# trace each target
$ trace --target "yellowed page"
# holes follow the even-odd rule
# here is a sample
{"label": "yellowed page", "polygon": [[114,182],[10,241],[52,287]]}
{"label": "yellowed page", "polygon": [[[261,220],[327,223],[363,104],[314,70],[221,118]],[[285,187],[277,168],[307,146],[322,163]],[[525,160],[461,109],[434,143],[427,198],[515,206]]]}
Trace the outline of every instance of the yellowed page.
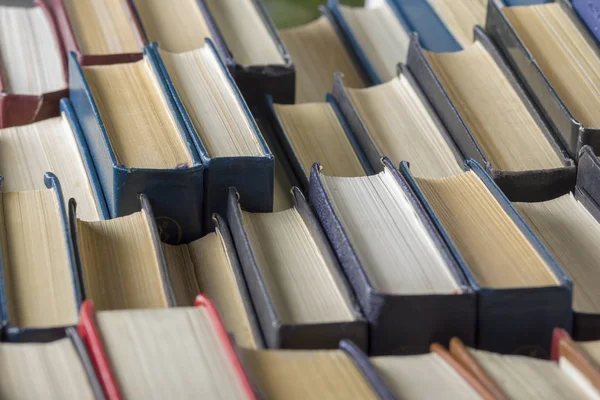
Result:
{"label": "yellowed page", "polygon": [[232,86],[229,82],[227,72],[223,71],[218,57],[208,45],[188,53],[176,54],[160,50],[161,57],[173,83],[184,105],[193,125],[208,153],[212,157],[245,156],[263,156],[264,153],[253,130],[252,122],[246,115],[243,105],[243,100],[239,100]]}
{"label": "yellowed page", "polygon": [[417,182],[437,216],[479,283],[481,287],[498,288],[510,288],[555,286],[559,284],[558,280],[535,249],[474,172],[469,171],[457,176],[438,179],[423,179],[417,178]]}
{"label": "yellowed page", "polygon": [[493,59],[480,42],[476,42],[462,51],[451,53],[425,53],[428,59],[471,132],[494,168],[501,170],[517,171],[559,168],[563,166],[558,154],[535,121],[509,82]]}
{"label": "yellowed page", "polygon": [[348,94],[355,109],[380,153],[390,158],[396,166],[403,161],[410,161],[411,171],[417,176],[432,178],[436,178],[459,174],[462,170],[461,165],[443,135],[447,134],[436,124],[415,90],[403,74],[386,83],[365,89],[347,89]]}
{"label": "yellowed page", "polygon": [[5,192],[1,194],[2,204],[2,216],[0,230],[2,238],[2,257],[9,321],[11,325],[27,328],[39,328],[72,325],[77,322],[77,309],[71,267],[68,256],[64,227],[60,218],[58,201],[55,191],[47,189],[38,191],[18,192]]}
{"label": "yellowed page", "polygon": [[26,95],[39,95],[60,90],[66,89],[67,84],[65,80],[62,56],[57,38],[52,29],[51,21],[40,7],[12,7],[4,5],[0,7],[0,63],[3,80],[3,92]]}
{"label": "yellowed page", "polygon": [[578,312],[593,313],[600,313],[600,296],[598,296],[598,287],[600,287],[600,239],[600,225],[584,206],[574,198],[572,193],[563,196],[549,201],[532,203],[514,203],[515,207],[552,254],[573,282],[573,309]]}
{"label": "yellowed page", "polygon": [[48,119],[43,121],[17,127],[0,129],[0,174],[4,179],[2,183],[2,191],[15,191],[42,190],[46,189],[44,182],[44,174],[51,171],[59,178],[65,202],[65,209],[70,198],[74,198],[77,202],[77,215],[84,220],[96,220],[100,219],[98,206],[94,197],[92,185],[86,171],[74,134],[67,119],[63,116]]}
{"label": "yellowed page", "polygon": [[600,128],[600,115],[598,111],[600,107],[600,59],[596,49],[592,48],[578,29],[562,9],[560,3],[550,3],[544,5],[504,8],[503,11],[557,93],[577,119],[587,128]]}
{"label": "yellowed page", "polygon": [[171,399],[244,399],[248,398],[224,345],[206,308],[188,308],[173,308],[162,310],[134,310],[99,312],[96,317],[106,353],[124,398],[156,400]]}
{"label": "yellowed page", "polygon": [[268,293],[282,323],[297,324],[325,323],[347,321],[353,321],[355,317],[345,290],[339,283],[339,272],[321,252],[299,213],[296,209],[291,209],[275,213],[250,213],[241,211],[249,240]]}
{"label": "yellowed page", "polygon": [[339,350],[304,351],[282,350],[255,350],[241,349],[240,353],[248,369],[252,371],[252,375],[259,390],[266,398],[273,399],[303,400],[338,399],[342,400],[353,399],[377,399],[378,397],[354,363],[347,354]]}
{"label": "yellowed page", "polygon": [[111,220],[92,222],[77,220],[77,235],[87,298],[91,299],[98,310],[132,309],[139,308],[162,308],[168,306],[161,275],[160,266],[152,240],[149,216],[143,211]]}
{"label": "yellowed page", "polygon": [[184,165],[191,166],[192,160],[184,142],[183,135],[176,123],[167,102],[158,85],[158,80],[151,68],[148,59],[144,59],[137,62],[111,65],[82,67],[108,135],[113,150],[119,163],[128,167],[159,169],[173,169]]}
{"label": "yellowed page", "polygon": [[134,21],[126,5],[126,1],[120,0],[63,0],[65,8],[79,48],[82,54],[101,55],[127,53],[141,53],[143,45],[136,31]]}
{"label": "yellowed page", "polygon": [[428,0],[428,1],[442,20],[450,32],[462,47],[467,47],[473,43],[473,30],[476,25],[485,28],[487,1],[477,0]]}
{"label": "yellowed page", "polygon": [[375,70],[381,81],[387,81],[397,76],[397,64],[405,62],[410,40],[408,34],[403,27],[389,4],[385,3],[378,7],[370,9],[344,6],[340,6],[340,10],[370,62]]}
{"label": "yellowed page", "polygon": [[135,7],[140,18],[149,42],[158,42],[161,49],[176,53],[187,52],[202,47],[206,38],[212,38],[211,32],[197,0],[179,0],[175,3],[169,3],[162,0],[134,0]]}
{"label": "yellowed page", "polygon": [[1,399],[35,399],[58,400],[91,400],[95,399],[92,389],[80,358],[70,338],[65,338],[49,343],[0,343],[0,395]]}
{"label": "yellowed page", "polygon": [[325,95],[332,90],[334,73],[339,72],[343,73],[345,81],[349,86],[358,88],[366,86],[357,67],[351,58],[330,22],[324,15],[305,25],[280,31],[281,38],[293,59],[296,70],[296,103],[315,102],[321,102],[325,99]]}
{"label": "yellowed page", "polygon": [[303,167],[305,173],[309,177],[311,167],[315,162],[319,162],[327,168],[328,173],[337,176],[365,176],[365,171],[353,148],[351,143],[332,106],[328,103],[309,103],[296,105],[275,105],[275,110],[284,128],[290,142]]}

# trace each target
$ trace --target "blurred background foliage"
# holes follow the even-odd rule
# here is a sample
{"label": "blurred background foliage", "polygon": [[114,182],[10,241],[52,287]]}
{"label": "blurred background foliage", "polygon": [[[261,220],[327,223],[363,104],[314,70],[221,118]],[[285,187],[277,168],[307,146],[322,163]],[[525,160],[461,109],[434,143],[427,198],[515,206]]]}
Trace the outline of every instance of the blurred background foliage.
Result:
{"label": "blurred background foliage", "polygon": [[[327,0],[262,0],[269,11],[270,15],[278,28],[282,28],[291,27],[303,24],[319,17],[318,6],[325,3]],[[354,6],[362,6],[365,0],[340,0],[341,3]]]}

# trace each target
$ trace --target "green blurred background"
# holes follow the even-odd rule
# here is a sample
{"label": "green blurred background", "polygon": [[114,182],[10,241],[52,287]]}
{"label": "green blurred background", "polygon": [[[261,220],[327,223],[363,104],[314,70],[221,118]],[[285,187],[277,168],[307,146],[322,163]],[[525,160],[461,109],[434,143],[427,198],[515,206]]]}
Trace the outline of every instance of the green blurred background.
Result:
{"label": "green blurred background", "polygon": [[[284,28],[299,25],[311,21],[319,16],[318,6],[325,3],[327,0],[263,0],[263,2],[269,10],[270,15],[278,28]],[[341,3],[356,6],[362,6],[365,0],[342,0]]]}

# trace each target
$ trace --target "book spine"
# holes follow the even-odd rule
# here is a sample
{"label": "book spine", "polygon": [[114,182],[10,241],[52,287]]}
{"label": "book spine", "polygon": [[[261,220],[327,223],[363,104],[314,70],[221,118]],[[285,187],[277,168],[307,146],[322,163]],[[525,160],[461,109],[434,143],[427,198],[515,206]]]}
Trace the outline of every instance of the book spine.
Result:
{"label": "book spine", "polygon": [[427,0],[392,0],[390,2],[408,32],[417,32],[421,45],[429,51],[438,52],[449,52],[460,51],[462,48],[448,30],[445,25],[431,6]]}
{"label": "book spine", "polygon": [[246,393],[249,400],[257,400],[257,397],[254,392],[253,387],[236,352],[233,344],[216,309],[212,303],[206,296],[198,295],[195,300],[195,306],[198,307],[205,308],[217,332],[217,334],[225,349],[228,357],[240,382]]}

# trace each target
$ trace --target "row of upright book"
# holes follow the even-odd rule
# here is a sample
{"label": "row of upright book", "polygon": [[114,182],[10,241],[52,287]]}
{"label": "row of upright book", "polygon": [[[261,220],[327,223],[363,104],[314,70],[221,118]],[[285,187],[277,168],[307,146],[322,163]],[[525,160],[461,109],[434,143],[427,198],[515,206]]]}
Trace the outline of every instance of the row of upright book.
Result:
{"label": "row of upright book", "polygon": [[[314,398],[420,398],[447,393],[449,398],[525,398],[533,393],[545,398],[599,397],[600,377],[594,343],[569,341],[600,340],[600,164],[595,127],[600,101],[600,55],[589,5],[583,1],[540,2],[525,6],[516,1],[389,0],[364,8],[346,7],[333,0],[321,7],[322,16],[306,25],[277,30],[259,0],[182,0],[172,4],[161,0],[50,0],[29,8],[0,6],[0,173],[2,180],[0,283],[0,365],[18,365],[13,375],[0,374],[0,394],[15,398],[33,368],[42,383],[27,390],[55,390],[55,398],[221,397]],[[51,382],[54,369],[75,377],[63,386]],[[490,352],[552,358],[559,363]],[[52,397],[31,391],[26,397]]]}

